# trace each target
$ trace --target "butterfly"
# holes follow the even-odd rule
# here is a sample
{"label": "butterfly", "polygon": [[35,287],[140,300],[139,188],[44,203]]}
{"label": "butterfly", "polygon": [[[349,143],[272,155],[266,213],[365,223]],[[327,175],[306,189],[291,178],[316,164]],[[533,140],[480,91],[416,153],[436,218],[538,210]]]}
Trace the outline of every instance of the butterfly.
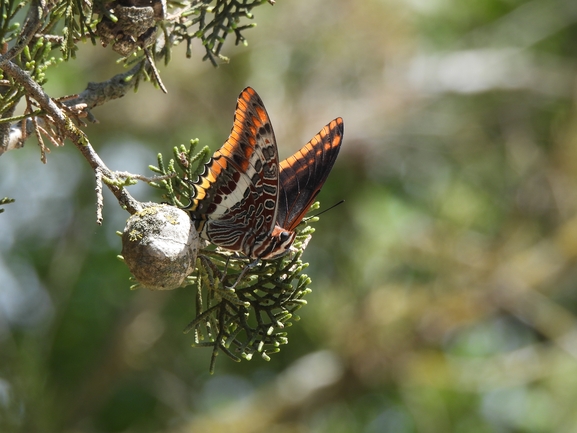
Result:
{"label": "butterfly", "polygon": [[227,140],[205,165],[201,174],[193,184],[193,195],[190,203],[184,210],[189,213],[201,237],[220,247],[240,252],[252,259],[274,259],[288,253],[296,235],[295,228],[300,224],[331,171],[340,149],[344,131],[343,119],[338,118],[329,123],[302,148],[293,155],[279,163],[277,144],[268,114],[260,97],[253,88],[247,87],[241,92],[237,102],[232,130]]}

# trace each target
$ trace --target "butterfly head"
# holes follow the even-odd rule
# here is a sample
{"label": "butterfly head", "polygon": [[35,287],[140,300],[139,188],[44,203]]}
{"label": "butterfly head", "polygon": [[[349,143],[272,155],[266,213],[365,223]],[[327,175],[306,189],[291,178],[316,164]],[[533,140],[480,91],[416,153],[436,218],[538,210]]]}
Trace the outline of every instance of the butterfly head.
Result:
{"label": "butterfly head", "polygon": [[288,253],[296,237],[296,232],[284,229],[278,225],[276,225],[273,230],[265,250],[259,257],[264,260],[269,260],[278,258]]}

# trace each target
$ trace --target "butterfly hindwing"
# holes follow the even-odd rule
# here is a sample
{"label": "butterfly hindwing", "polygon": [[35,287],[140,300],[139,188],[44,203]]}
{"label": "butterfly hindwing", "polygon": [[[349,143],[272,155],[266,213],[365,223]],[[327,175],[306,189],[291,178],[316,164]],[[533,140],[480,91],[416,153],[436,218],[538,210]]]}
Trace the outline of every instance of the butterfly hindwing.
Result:
{"label": "butterfly hindwing", "polygon": [[312,204],[316,196],[320,191],[330,172],[338,155],[344,132],[344,124],[342,118],[337,118],[327,125],[301,149],[291,156],[280,163],[280,189],[278,201],[277,224],[288,231],[293,231],[301,221]]}

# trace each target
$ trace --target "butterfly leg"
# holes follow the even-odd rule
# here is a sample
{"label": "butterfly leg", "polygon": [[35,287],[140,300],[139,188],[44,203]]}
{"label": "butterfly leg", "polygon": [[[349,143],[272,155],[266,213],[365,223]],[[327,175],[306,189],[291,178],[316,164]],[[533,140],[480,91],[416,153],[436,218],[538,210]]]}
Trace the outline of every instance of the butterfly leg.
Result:
{"label": "butterfly leg", "polygon": [[[232,257],[236,259],[240,257],[235,251],[233,256],[232,256],[228,256],[225,263],[224,268],[221,275],[221,281],[224,281],[227,275],[228,268],[231,258]],[[245,271],[243,270],[239,277],[238,277],[236,282],[232,285],[233,290],[234,288],[238,282],[238,279],[243,277],[245,275]],[[253,264],[250,264],[246,266],[249,266]]]}
{"label": "butterfly leg", "polygon": [[248,271],[252,269],[260,262],[260,261],[259,257],[252,262],[247,264],[238,276],[236,280],[233,285],[227,288],[227,289],[232,290],[234,290],[238,283],[244,278]]}
{"label": "butterfly leg", "polygon": [[227,274],[228,268],[230,261],[230,257],[227,257],[221,277],[221,281],[225,281],[223,280],[225,279]]}

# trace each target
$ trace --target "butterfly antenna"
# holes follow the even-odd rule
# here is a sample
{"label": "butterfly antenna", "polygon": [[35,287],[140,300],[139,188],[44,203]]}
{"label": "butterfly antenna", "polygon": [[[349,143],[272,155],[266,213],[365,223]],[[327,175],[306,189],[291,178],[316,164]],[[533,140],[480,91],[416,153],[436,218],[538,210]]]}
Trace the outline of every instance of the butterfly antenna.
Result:
{"label": "butterfly antenna", "polygon": [[329,208],[323,210],[316,214],[306,218],[307,220],[311,218],[317,217],[330,210],[345,202],[345,200],[343,199],[329,207]]}

